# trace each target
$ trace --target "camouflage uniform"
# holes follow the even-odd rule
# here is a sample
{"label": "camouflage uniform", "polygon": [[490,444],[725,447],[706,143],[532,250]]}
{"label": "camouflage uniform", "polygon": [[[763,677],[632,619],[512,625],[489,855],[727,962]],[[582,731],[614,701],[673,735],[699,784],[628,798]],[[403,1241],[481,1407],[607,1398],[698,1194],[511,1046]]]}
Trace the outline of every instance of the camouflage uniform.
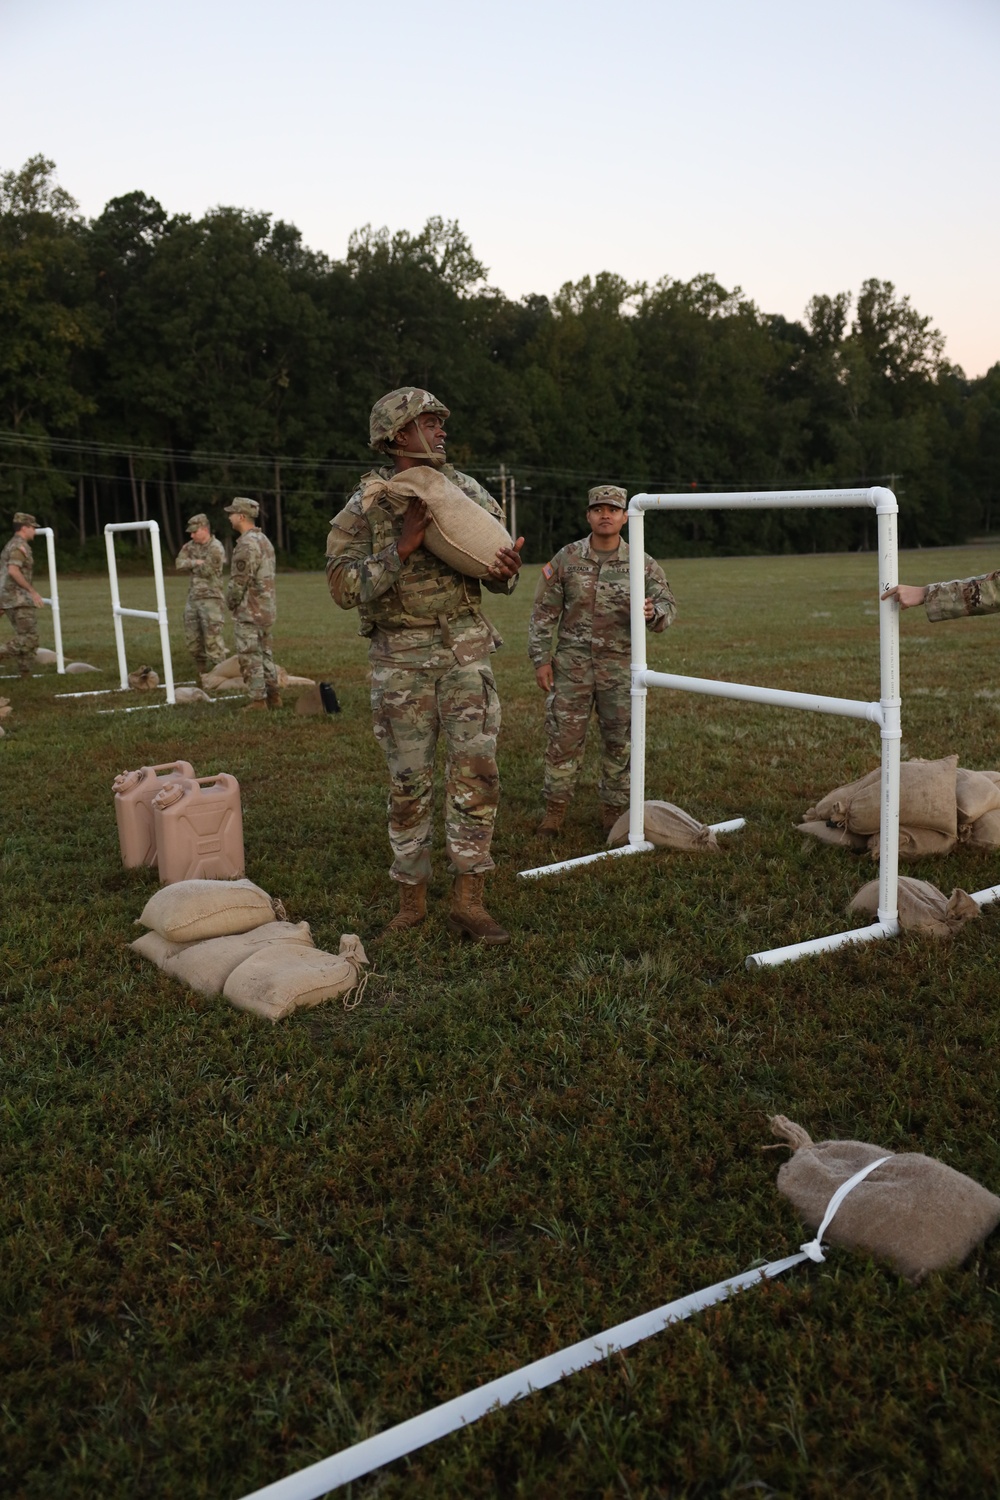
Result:
{"label": "camouflage uniform", "polygon": [[[630,624],[628,543],[620,541],[615,551],[593,551],[588,537],[563,547],[541,571],[529,627],[529,656],[536,669],[552,661],[554,684],[546,699],[545,800],[564,804],[571,799],[581,764],[591,709],[596,705],[602,744],[599,798],[608,808],[624,808],[629,799],[630,707]],[[645,591],[654,604],[655,615],[646,627],[659,633],[675,618],[676,603],[660,566],[645,554]],[[552,645],[556,629],[559,638],[553,655]]]}
{"label": "camouflage uniform", "polygon": [[238,536],[232,555],[229,581],[225,604],[234,618],[234,641],[243,680],[252,701],[263,701],[269,693],[277,693],[278,685],[272,649],[272,627],[276,617],[275,557],[272,544],[259,528],[255,527]]}
{"label": "camouflage uniform", "polygon": [[990,613],[1000,610],[1000,570],[962,580],[935,583],[928,586],[924,602],[928,618],[935,622],[943,620]]}
{"label": "camouflage uniform", "polygon": [[10,563],[19,568],[27,584],[31,586],[33,579],[33,557],[31,544],[16,533],[0,552],[0,611],[8,615],[15,635],[0,647],[0,653],[16,658],[21,675],[29,675],[39,643],[37,624],[37,609],[29,591],[17,585],[9,575],[8,568]]}
{"label": "camouflage uniform", "polygon": [[[394,855],[391,876],[406,886],[429,881],[435,751],[442,730],[446,742],[445,833],[450,870],[455,874],[479,874],[493,869],[490,849],[500,787],[495,755],[501,712],[489,656],[500,642],[480,611],[480,582],[457,573],[421,545],[402,562],[396,549],[405,518],[381,502],[362,509],[361,492],[370,475],[365,476],[343,510],[333,519],[327,543],[327,579],[332,596],[341,609],[359,608],[360,634],[370,639],[371,698],[375,736],[386,757],[390,784],[388,806],[389,836]],[[499,519],[500,508],[475,480],[445,464],[440,471],[471,499]],[[517,577],[482,581],[492,593],[511,593]],[[393,467],[375,470],[381,479],[393,479]]]}
{"label": "camouflage uniform", "polygon": [[[185,642],[200,674],[221,663],[227,655],[223,631],[225,597],[221,586],[226,553],[221,542],[213,537],[207,542],[201,543],[190,540],[182,546],[174,564],[178,571],[192,574],[184,612]],[[201,524],[203,517],[195,517]]]}

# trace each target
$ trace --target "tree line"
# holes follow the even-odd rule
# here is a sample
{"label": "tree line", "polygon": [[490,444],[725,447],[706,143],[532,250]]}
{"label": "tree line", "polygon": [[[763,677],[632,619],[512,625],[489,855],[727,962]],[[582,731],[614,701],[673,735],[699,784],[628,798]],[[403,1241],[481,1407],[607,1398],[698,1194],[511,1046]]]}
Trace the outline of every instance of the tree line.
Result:
{"label": "tree line", "polygon": [[[991,531],[1000,473],[1000,362],[977,380],[944,359],[942,336],[890,282],[869,279],[857,293],[816,294],[798,322],[768,313],[708,275],[633,284],[610,272],[564,284],[557,293],[512,300],[493,287],[458,223],[432,217],[419,233],[363,227],[352,235],[343,261],[310,250],[295,227],[267,214],[219,206],[198,219],[169,213],[143,191],[112,199],[96,219],[84,219],[47,158],[0,174],[0,493],[5,511],[29,509],[57,529],[61,553],[97,558],[106,522],[156,519],[169,549],[179,548],[188,513],[218,510],[235,492],[253,496],[285,562],[314,567],[321,559],[328,522],[372,460],[366,441],[369,407],[385,391],[410,382],[430,388],[450,405],[449,457],[498,492],[499,465],[512,476],[529,558],[541,559],[582,530],[584,492],[598,481],[663,491],[891,484],[901,499],[901,545],[943,545]],[[867,511],[686,512],[659,519],[650,543],[660,555],[864,548],[875,540]]]}

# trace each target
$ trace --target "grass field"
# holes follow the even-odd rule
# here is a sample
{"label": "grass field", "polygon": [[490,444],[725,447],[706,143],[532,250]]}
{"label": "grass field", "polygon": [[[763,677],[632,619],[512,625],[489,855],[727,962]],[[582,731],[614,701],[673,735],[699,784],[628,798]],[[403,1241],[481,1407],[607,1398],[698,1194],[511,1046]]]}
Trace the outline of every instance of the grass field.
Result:
{"label": "grass field", "polygon": [[[500,759],[504,788],[487,899],[515,940],[488,952],[452,941],[444,925],[447,882],[440,847],[427,927],[370,949],[377,970],[357,1011],[330,1004],[274,1027],[178,987],[127,948],[155,875],[121,869],[110,784],[118,770],[182,757],[241,781],[248,871],[329,949],[346,930],[372,940],[394,907],[384,822],[384,768],[370,731],[364,645],[316,575],[280,576],[276,656],[290,671],[333,681],[345,710],[339,717],[243,716],[237,703],[100,716],[139,697],[57,699],[54,694],[116,682],[107,582],[62,579],[67,655],[100,665],[106,676],[0,682],[16,707],[0,746],[4,877],[2,1074],[3,1290],[0,1487],[6,1496],[230,1499],[544,1354],[797,1246],[806,1235],[774,1185],[783,1151],[767,1151],[769,1114],[787,1113],[817,1138],[850,1137],[934,1155],[999,1190],[997,907],[945,946],[909,937],[748,974],[745,954],[850,926],[845,904],[876,867],[843,851],[805,843],[792,827],[815,797],[878,763],[874,726],[677,694],[650,693],[647,795],[675,801],[704,821],[747,817],[716,857],[647,854],[544,882],[517,882],[515,872],[546,857],[532,831],[539,812],[543,706],[523,649],[535,568],[515,596],[489,609],[508,644],[495,660],[504,714]],[[1000,1494],[1000,1236],[965,1266],[913,1287],[882,1266],[842,1251],[687,1322],[353,1485],[354,1496],[972,1496]],[[850,556],[667,563],[680,623],[649,645],[653,667],[855,697],[879,696],[874,557]],[[904,757],[956,753],[966,767],[1000,767],[997,619],[932,626],[915,610],[902,619]],[[973,891],[1000,880],[997,859],[966,849],[908,872]],[[903,556],[905,581],[961,576],[996,564],[984,548]],[[594,756],[557,852],[566,858],[599,848]],[[159,660],[155,629],[127,621],[130,665]],[[180,629],[183,585],[169,581],[178,677],[187,672]],[[152,583],[128,579],[123,602],[152,608]]]}

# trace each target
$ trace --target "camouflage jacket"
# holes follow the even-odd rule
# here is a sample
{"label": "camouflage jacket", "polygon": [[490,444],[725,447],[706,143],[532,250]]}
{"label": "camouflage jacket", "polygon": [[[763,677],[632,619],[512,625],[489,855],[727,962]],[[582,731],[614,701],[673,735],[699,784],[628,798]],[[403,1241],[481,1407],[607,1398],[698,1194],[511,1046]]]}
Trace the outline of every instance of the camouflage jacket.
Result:
{"label": "camouflage jacket", "polygon": [[213,536],[208,542],[200,543],[189,541],[183,545],[175,561],[176,569],[181,572],[190,572],[192,576],[188,593],[189,599],[223,602],[222,578],[225,561],[225,552],[222,543]]}
{"label": "camouflage jacket", "polygon": [[[630,653],[629,544],[621,540],[615,552],[599,553],[591,549],[589,537],[563,547],[542,570],[530,619],[528,654],[536,668],[549,662],[553,655],[584,657],[618,657],[628,661]],[[675,599],[659,564],[645,554],[645,595],[654,601],[654,617],[646,627],[659,633],[673,621],[676,613]],[[554,653],[553,637],[559,631]]]}
{"label": "camouflage jacket", "polygon": [[[358,608],[361,623],[359,633],[372,639],[372,655],[420,657],[425,646],[430,654],[467,639],[470,652],[479,638],[483,656],[500,643],[482,617],[480,581],[454,571],[421,545],[404,561],[400,559],[397,544],[403,528],[403,516],[378,503],[363,511],[361,496],[366,474],[342,511],[332,519],[326,550],[327,581],[333,599],[342,609]],[[471,499],[499,519],[501,512],[495,501],[475,480],[447,465],[441,471]],[[509,594],[517,584],[517,575],[507,580],[481,580],[489,592]],[[392,479],[394,470],[388,467],[375,471],[382,479]]]}
{"label": "camouflage jacket", "polygon": [[0,608],[11,609],[33,605],[33,600],[30,592],[16,584],[7,571],[10,563],[19,568],[27,584],[31,586],[33,577],[33,556],[31,547],[27,540],[15,534],[0,552]]}
{"label": "camouflage jacket", "polygon": [[259,528],[255,527],[240,535],[233,550],[229,582],[226,594],[226,605],[236,620],[247,621],[264,628],[273,624],[276,616],[275,556],[272,544]]}
{"label": "camouflage jacket", "polygon": [[966,616],[986,614],[1000,610],[1000,571],[993,571],[976,577],[949,582],[934,583],[928,587],[925,599],[925,607],[928,618],[933,622]]}

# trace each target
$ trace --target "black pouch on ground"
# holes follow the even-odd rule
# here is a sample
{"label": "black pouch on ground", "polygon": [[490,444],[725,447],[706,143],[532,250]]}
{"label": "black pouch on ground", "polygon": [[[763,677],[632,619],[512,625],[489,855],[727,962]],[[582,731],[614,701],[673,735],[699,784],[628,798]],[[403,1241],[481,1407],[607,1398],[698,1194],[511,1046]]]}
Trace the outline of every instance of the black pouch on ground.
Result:
{"label": "black pouch on ground", "polygon": [[341,708],[335,690],[331,684],[324,682],[319,682],[319,689],[323,707],[325,713],[341,713]]}

